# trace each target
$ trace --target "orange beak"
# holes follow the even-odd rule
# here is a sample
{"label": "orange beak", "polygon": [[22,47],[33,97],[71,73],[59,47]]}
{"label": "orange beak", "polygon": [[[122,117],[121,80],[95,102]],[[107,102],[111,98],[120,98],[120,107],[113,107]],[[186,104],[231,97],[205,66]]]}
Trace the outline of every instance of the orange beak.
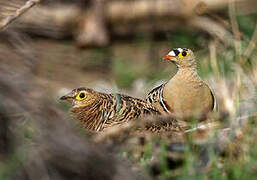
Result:
{"label": "orange beak", "polygon": [[163,57],[162,60],[169,60],[175,56],[167,55]]}

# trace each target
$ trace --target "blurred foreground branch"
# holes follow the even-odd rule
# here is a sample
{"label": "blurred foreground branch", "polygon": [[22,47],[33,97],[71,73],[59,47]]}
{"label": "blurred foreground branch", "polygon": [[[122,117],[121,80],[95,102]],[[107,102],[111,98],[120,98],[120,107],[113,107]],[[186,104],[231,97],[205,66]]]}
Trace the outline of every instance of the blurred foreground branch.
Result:
{"label": "blurred foreground branch", "polygon": [[[64,114],[58,109],[53,101],[46,97],[48,93],[44,89],[33,72],[37,69],[37,58],[30,59],[18,52],[19,44],[15,41],[9,41],[17,45],[11,48],[2,41],[1,48],[3,51],[0,55],[0,151],[0,179],[83,179],[98,180],[102,179],[113,180],[117,180],[122,179],[126,180],[137,179],[137,175],[135,175],[126,163],[122,162],[109,153],[100,146],[96,146],[84,135],[78,132]],[[34,53],[32,48],[30,53]]]}

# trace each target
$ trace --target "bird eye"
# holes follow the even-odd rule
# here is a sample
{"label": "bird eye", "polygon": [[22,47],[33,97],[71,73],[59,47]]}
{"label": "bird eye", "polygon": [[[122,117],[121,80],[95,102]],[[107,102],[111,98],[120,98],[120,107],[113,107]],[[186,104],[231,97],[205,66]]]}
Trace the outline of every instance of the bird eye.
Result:
{"label": "bird eye", "polygon": [[86,93],[85,92],[81,92],[77,95],[76,99],[78,100],[82,100],[86,98]]}
{"label": "bird eye", "polygon": [[187,54],[186,50],[185,52],[184,50],[182,53],[182,56],[186,56]]}
{"label": "bird eye", "polygon": [[82,98],[86,97],[85,96],[85,93],[80,93],[79,97]]}

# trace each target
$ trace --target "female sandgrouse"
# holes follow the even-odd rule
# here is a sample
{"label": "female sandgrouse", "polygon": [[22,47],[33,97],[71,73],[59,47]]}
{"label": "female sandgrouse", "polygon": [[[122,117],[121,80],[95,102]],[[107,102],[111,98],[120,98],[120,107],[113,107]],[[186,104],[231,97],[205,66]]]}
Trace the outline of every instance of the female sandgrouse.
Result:
{"label": "female sandgrouse", "polygon": [[193,52],[189,49],[185,48],[175,48],[168,53],[168,55],[164,56],[162,60],[167,60],[171,61],[176,64],[178,70],[176,74],[167,82],[159,86],[154,89],[148,94],[147,101],[157,108],[161,112],[166,112],[171,114],[178,118],[186,120],[193,118],[202,118],[206,116],[208,112],[212,111],[216,109],[216,101],[213,93],[206,83],[200,78],[197,72],[197,66]]}
{"label": "female sandgrouse", "polygon": [[88,88],[76,88],[66,95],[59,98],[62,100],[67,100],[72,102],[71,112],[81,123],[84,128],[89,130],[96,131],[100,131],[106,128],[119,124],[123,123],[127,121],[141,117],[145,115],[156,115],[161,113],[151,105],[145,101],[139,99],[124,95],[118,94],[107,94],[98,92]]}

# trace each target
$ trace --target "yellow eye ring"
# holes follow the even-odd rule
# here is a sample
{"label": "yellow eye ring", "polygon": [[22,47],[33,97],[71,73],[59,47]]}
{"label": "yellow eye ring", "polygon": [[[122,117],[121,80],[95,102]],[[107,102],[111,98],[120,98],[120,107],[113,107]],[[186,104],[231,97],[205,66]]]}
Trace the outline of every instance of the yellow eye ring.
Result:
{"label": "yellow eye ring", "polygon": [[183,58],[188,56],[190,54],[186,51],[181,51],[183,52],[179,53],[178,57],[179,55],[179,58]]}
{"label": "yellow eye ring", "polygon": [[83,100],[87,98],[86,92],[83,91],[81,92],[76,96],[76,100]]}

